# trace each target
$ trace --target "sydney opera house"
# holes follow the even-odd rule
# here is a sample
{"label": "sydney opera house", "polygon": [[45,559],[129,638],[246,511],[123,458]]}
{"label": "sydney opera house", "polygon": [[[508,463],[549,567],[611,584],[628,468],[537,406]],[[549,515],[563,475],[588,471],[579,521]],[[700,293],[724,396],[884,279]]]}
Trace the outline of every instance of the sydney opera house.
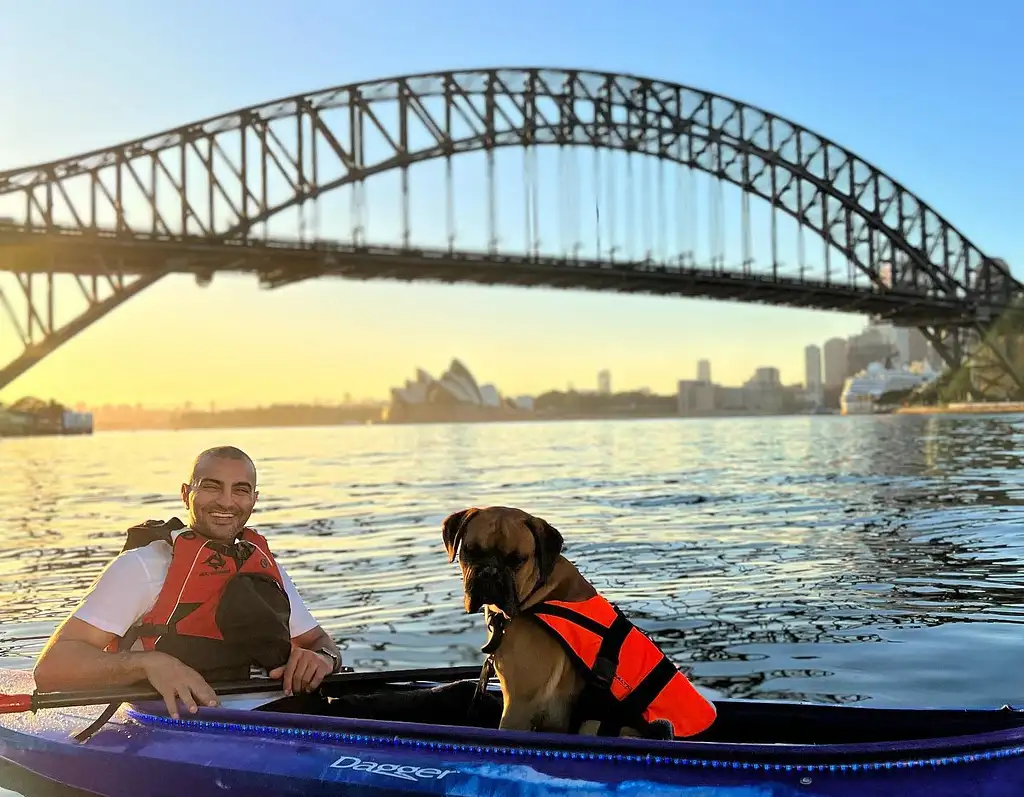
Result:
{"label": "sydney opera house", "polygon": [[533,415],[530,399],[511,399],[502,397],[492,384],[478,385],[472,374],[460,360],[453,359],[448,369],[437,380],[421,368],[417,370],[415,380],[407,380],[405,386],[391,389],[391,403],[387,413],[387,422],[438,422],[506,420]]}

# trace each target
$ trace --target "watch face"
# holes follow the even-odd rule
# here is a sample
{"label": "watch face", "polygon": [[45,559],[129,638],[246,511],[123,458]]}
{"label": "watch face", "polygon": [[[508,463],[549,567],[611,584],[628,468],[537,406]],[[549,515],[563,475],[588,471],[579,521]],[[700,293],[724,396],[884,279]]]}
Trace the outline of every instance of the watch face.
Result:
{"label": "watch face", "polygon": [[323,648],[317,651],[317,652],[326,656],[331,660],[332,664],[332,670],[337,668],[339,660],[331,651]]}

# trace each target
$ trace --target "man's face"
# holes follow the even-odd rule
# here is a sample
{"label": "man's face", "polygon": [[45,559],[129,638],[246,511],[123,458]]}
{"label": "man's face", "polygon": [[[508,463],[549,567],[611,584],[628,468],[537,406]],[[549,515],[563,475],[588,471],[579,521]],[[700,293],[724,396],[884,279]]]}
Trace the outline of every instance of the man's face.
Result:
{"label": "man's face", "polygon": [[196,468],[192,484],[182,484],[181,496],[189,512],[189,526],[203,536],[222,542],[233,542],[241,532],[250,516],[257,498],[254,470],[248,461],[210,456],[202,459]]}

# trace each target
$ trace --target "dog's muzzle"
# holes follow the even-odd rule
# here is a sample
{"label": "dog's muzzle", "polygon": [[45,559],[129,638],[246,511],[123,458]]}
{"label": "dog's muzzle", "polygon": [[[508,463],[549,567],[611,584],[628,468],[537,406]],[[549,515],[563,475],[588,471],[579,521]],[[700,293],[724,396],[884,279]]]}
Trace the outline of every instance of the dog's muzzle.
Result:
{"label": "dog's muzzle", "polygon": [[492,605],[498,607],[509,617],[514,615],[517,605],[515,584],[513,574],[508,568],[489,562],[473,567],[468,574],[466,588],[466,609],[468,613],[476,613],[485,605]]}

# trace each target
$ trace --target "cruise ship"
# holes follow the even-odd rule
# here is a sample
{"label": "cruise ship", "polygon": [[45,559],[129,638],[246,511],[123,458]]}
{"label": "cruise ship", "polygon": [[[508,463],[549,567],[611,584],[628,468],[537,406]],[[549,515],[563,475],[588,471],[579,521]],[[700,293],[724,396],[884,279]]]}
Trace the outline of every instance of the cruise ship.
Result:
{"label": "cruise ship", "polygon": [[873,362],[857,374],[845,380],[840,396],[840,409],[842,415],[875,413],[887,409],[878,405],[878,399],[887,393],[898,391],[908,391],[926,384],[937,378],[939,374],[925,362],[915,363],[909,366],[892,367],[878,362]]}

